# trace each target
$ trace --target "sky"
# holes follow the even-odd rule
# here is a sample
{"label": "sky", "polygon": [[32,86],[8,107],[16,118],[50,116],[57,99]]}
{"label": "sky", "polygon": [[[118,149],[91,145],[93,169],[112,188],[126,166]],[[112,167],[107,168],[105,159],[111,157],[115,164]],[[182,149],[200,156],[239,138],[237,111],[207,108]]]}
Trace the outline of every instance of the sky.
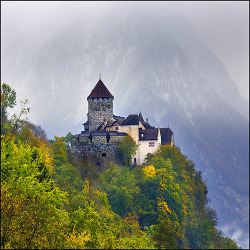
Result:
{"label": "sky", "polygon": [[[238,87],[239,91],[244,98],[249,101],[249,5],[249,1],[177,1],[173,2],[169,2],[136,2],[131,4],[143,5],[147,4],[167,8],[170,4],[173,9],[181,11],[189,18],[203,41],[216,56],[221,60],[229,75]],[[121,6],[121,11],[124,6],[132,3],[120,2],[69,2],[65,1],[59,2],[48,1],[42,2],[27,2],[23,1],[17,2],[5,2],[1,1],[1,29],[2,36],[1,40],[3,44],[8,39],[14,37],[14,33],[23,32],[29,32],[40,27],[44,35],[48,35],[74,22],[83,17],[88,21],[88,24],[93,25],[103,13],[108,10],[110,6],[114,5]]]}

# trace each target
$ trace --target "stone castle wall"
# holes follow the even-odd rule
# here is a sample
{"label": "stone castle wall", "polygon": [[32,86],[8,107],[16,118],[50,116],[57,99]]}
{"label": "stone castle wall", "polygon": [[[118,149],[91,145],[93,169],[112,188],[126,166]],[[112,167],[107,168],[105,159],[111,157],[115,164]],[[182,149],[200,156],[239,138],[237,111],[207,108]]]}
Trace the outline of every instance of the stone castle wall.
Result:
{"label": "stone castle wall", "polygon": [[85,158],[86,160],[93,161],[97,165],[106,165],[110,162],[118,163],[117,152],[119,147],[119,143],[123,137],[124,136],[110,136],[109,142],[107,142],[107,138],[106,135],[102,135],[96,136],[96,135],[91,138],[90,140],[89,136],[84,136],[74,137],[71,141],[71,152],[75,155]]}
{"label": "stone castle wall", "polygon": [[110,121],[114,120],[113,117],[113,98],[89,98],[88,101],[88,115],[89,129],[90,131],[94,130],[104,121]]}

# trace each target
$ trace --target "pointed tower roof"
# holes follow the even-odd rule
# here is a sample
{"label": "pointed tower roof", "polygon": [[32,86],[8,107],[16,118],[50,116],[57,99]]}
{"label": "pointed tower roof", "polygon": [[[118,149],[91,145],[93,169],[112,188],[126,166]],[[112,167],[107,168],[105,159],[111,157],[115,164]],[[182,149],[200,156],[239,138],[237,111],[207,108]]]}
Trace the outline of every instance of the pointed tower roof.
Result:
{"label": "pointed tower roof", "polygon": [[113,98],[113,95],[112,95],[104,84],[101,80],[101,78],[97,83],[96,85],[88,97],[89,98],[98,98],[100,97]]}

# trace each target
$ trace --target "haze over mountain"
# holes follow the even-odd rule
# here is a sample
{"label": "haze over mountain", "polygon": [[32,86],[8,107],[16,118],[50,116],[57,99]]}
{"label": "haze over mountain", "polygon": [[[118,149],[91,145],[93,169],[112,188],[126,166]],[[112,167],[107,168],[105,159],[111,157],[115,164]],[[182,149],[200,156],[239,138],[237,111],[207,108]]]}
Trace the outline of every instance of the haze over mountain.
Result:
{"label": "haze over mountain", "polygon": [[[151,15],[152,9],[136,7],[132,5],[120,11],[115,6],[97,18],[95,23],[86,23],[86,19],[79,18],[62,28],[55,30],[46,36],[36,31],[30,36],[30,32],[14,34],[12,43],[2,45],[2,80],[10,85],[14,82],[20,84],[14,87],[18,94],[20,90],[27,93],[27,97],[34,113],[33,122],[42,125],[50,138],[56,135],[66,135],[67,132],[78,133],[83,129],[82,123],[86,122],[87,106],[87,97],[98,80],[98,74],[102,72],[102,80],[114,97],[114,115],[126,116],[129,114],[142,112],[144,119],[148,118],[151,125],[162,127],[170,126],[175,136],[175,143],[196,165],[196,169],[200,170],[208,188],[208,196],[211,200],[211,205],[218,213],[218,226],[227,234],[236,239],[242,247],[248,247],[249,229],[249,112],[248,103],[241,95],[222,64],[203,42],[190,22],[182,16],[174,14],[170,10],[158,11],[156,15]],[[34,98],[28,95],[30,89],[37,94]],[[19,46],[12,47],[16,39],[20,41]]]}

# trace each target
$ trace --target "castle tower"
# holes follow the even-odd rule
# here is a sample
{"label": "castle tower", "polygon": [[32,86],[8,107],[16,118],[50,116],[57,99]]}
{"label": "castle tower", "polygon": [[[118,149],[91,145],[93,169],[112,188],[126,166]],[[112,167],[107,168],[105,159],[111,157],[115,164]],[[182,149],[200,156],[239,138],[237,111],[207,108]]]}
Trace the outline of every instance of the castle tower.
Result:
{"label": "castle tower", "polygon": [[104,122],[106,121],[110,121],[114,120],[113,117],[113,102],[114,98],[112,94],[109,91],[104,84],[100,79],[90,94],[87,98],[88,104],[88,130],[91,131],[95,130],[99,126]]}

